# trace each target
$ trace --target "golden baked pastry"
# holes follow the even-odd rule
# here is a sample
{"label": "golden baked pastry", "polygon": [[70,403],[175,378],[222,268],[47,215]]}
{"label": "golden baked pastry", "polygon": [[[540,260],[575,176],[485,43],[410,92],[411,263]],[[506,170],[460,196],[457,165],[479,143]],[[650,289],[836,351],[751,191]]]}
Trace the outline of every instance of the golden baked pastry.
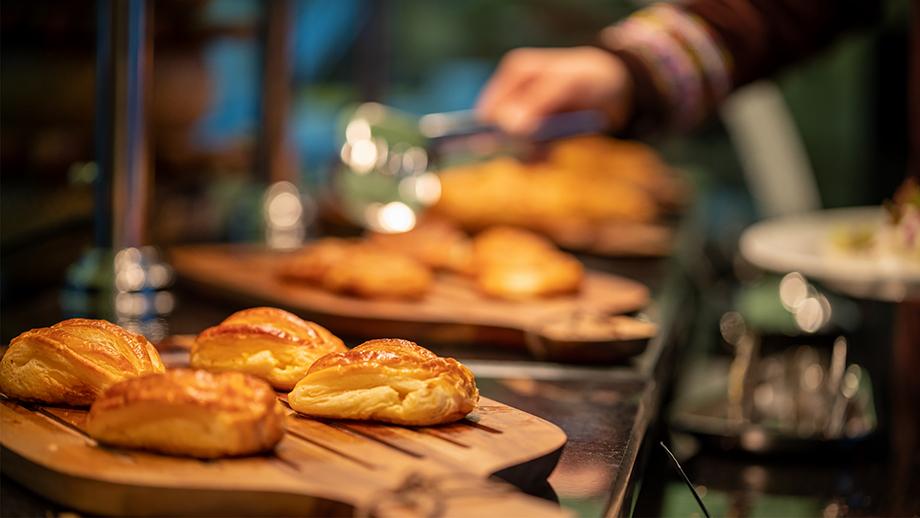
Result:
{"label": "golden baked pastry", "polygon": [[102,391],[116,382],[145,374],[164,372],[164,366],[156,350],[147,339],[106,321],[77,318],[66,320],[49,327],[30,330],[14,338],[0,363],[0,391],[12,398],[45,403],[83,406],[91,404]]}
{"label": "golden baked pastry", "polygon": [[576,292],[580,287],[584,274],[582,264],[570,255],[557,250],[548,239],[528,231],[511,227],[494,227],[477,235],[473,245],[477,285],[482,292],[493,297],[514,300],[532,299]]}
{"label": "golden baked pastry", "polygon": [[577,259],[560,252],[553,252],[543,256],[535,256],[519,262],[509,261],[492,263],[479,272],[476,279],[477,285],[483,293],[492,297],[510,300],[525,300],[574,293],[579,290],[584,276],[583,267]]}
{"label": "golden baked pastry", "polygon": [[276,272],[283,278],[311,283],[330,291],[370,298],[414,299],[422,297],[430,286],[432,278],[429,268],[405,252],[367,242],[334,238],[325,238],[282,260]]}
{"label": "golden baked pastry", "polygon": [[418,299],[426,294],[432,282],[432,273],[425,265],[406,255],[372,246],[365,246],[356,249],[346,257],[330,267],[323,279],[322,284],[327,290],[369,298],[406,299]]}
{"label": "golden baked pastry", "polygon": [[435,213],[470,229],[478,229],[495,224],[527,225],[526,219],[530,216],[527,203],[530,191],[528,180],[530,176],[525,166],[517,160],[506,157],[501,157],[486,162],[450,168],[440,173],[441,187],[441,196],[432,209]]}
{"label": "golden baked pastry", "polygon": [[641,188],[656,201],[667,206],[680,204],[685,197],[684,186],[675,177],[673,173],[652,148],[642,142],[619,140],[595,135],[576,137],[558,141],[553,144],[548,154],[548,162],[565,170],[596,179],[605,179],[632,185]]}
{"label": "golden baked pastry", "polygon": [[490,263],[499,262],[520,262],[528,258],[545,255],[556,250],[555,245],[545,237],[524,229],[506,226],[495,226],[481,232],[473,239],[473,250],[474,262],[478,270]]}
{"label": "golden baked pastry", "polygon": [[328,271],[331,267],[349,255],[356,245],[354,241],[337,238],[325,238],[316,241],[299,251],[293,253],[280,261],[277,271],[279,276],[289,279],[307,282],[319,285]]}
{"label": "golden baked pastry", "polygon": [[315,361],[326,354],[346,350],[342,341],[320,325],[303,320],[288,312],[274,308],[261,307],[244,310],[233,314],[218,325],[207,329],[197,336],[191,350],[190,362],[192,367],[216,371],[240,371],[266,379],[276,389],[289,390],[304,376]]}
{"label": "golden baked pastry", "polygon": [[653,222],[663,209],[679,205],[685,197],[683,186],[653,150],[644,144],[595,136],[585,136],[560,141],[551,145],[545,159],[524,163],[509,157],[501,157],[479,163],[449,168],[441,173],[441,196],[432,211],[469,229],[479,229],[494,225],[513,225],[541,231],[558,219],[581,221],[591,224],[613,221]]}
{"label": "golden baked pastry", "polygon": [[430,218],[421,221],[416,227],[409,231],[400,233],[371,233],[368,238],[370,243],[390,251],[403,253],[434,269],[446,270],[461,273],[470,273],[472,266],[472,255],[471,242],[465,233],[454,225],[444,220]]}
{"label": "golden baked pastry", "polygon": [[455,421],[464,417],[476,407],[479,395],[472,372],[453,358],[442,358],[410,341],[394,339],[370,340],[346,353],[331,354],[317,361],[289,395],[288,401],[293,409],[305,415],[332,418],[380,421],[404,425],[432,425]]}
{"label": "golden baked pastry", "polygon": [[111,386],[92,404],[85,428],[92,437],[105,444],[203,458],[248,455],[272,449],[282,439],[284,412],[274,392],[266,382],[242,373],[229,372],[212,374],[206,371],[180,369],[127,380]]}

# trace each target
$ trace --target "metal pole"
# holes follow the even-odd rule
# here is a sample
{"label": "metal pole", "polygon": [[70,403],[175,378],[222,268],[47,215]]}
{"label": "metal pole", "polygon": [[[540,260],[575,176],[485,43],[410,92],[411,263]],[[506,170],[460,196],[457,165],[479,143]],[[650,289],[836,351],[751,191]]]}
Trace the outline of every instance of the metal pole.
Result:
{"label": "metal pole", "polygon": [[152,58],[151,5],[144,0],[97,0],[96,126],[95,130],[97,170],[95,185],[95,248],[89,250],[68,271],[65,288],[62,292],[62,308],[67,316],[88,316],[109,319],[133,331],[142,333],[152,339],[159,339],[168,331],[163,317],[171,311],[175,299],[167,290],[172,280],[172,270],[159,259],[157,251],[146,245],[146,222],[151,183],[149,165],[147,118]]}
{"label": "metal pole", "polygon": [[95,246],[100,249],[112,248],[112,175],[113,163],[112,159],[113,129],[112,102],[114,81],[113,48],[114,42],[113,23],[113,0],[97,0],[96,10],[97,22],[96,74],[95,97],[95,141],[97,170],[94,187],[94,236]]}
{"label": "metal pole", "polygon": [[114,75],[113,80],[114,94],[109,101],[114,103],[111,109],[113,135],[112,162],[113,218],[113,244],[116,249],[141,246],[145,240],[144,236],[149,194],[149,160],[147,134],[147,93],[149,66],[152,48],[147,20],[147,6],[145,0],[115,0],[114,5]]}
{"label": "metal pole", "polygon": [[98,0],[97,5],[96,126],[97,177],[95,188],[96,215],[95,240],[97,247],[119,249],[143,245],[149,190],[149,157],[147,143],[147,95],[152,48],[148,23],[147,5],[145,0]]}
{"label": "metal pole", "polygon": [[297,187],[298,169],[296,153],[287,138],[287,116],[290,104],[291,70],[292,63],[291,32],[292,2],[288,0],[274,0],[265,3],[265,18],[262,28],[261,110],[256,169],[262,181],[268,184],[263,200],[263,213],[265,221],[265,242],[271,248],[294,248],[301,245],[306,232],[305,223],[306,219],[305,198]]}
{"label": "metal pole", "polygon": [[290,20],[292,13],[292,6],[290,0],[274,0],[265,3],[265,20],[263,26],[262,42],[261,113],[259,140],[257,146],[257,169],[263,181],[271,184],[281,181],[296,182],[295,158],[286,137],[287,114],[290,102],[291,60]]}

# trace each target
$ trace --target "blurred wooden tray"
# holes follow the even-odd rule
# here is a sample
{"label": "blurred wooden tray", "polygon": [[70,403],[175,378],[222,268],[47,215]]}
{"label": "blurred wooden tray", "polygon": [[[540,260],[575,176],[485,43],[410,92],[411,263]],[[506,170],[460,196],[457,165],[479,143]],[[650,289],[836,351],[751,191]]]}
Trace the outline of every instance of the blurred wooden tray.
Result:
{"label": "blurred wooden tray", "polygon": [[404,427],[382,424],[310,419],[288,411],[286,435],[272,454],[205,461],[101,446],[84,432],[86,410],[22,404],[2,397],[0,401],[0,437],[3,473],[43,496],[70,508],[87,513],[126,516],[279,516],[372,516],[523,516],[554,517],[567,515],[557,505],[523,494],[510,485],[486,479],[494,474],[526,490],[545,480],[556,464],[567,436],[554,424],[484,397],[471,415],[456,423],[435,427]]}
{"label": "blurred wooden tray", "polygon": [[291,309],[303,316],[314,319],[340,333],[363,337],[397,336],[410,339],[449,342],[473,342],[480,339],[523,347],[526,332],[549,318],[559,318],[582,311],[612,314],[633,312],[646,306],[650,300],[649,290],[642,284],[626,278],[598,272],[588,272],[582,290],[577,294],[536,301],[514,302],[486,298],[476,291],[470,280],[457,275],[439,274],[430,293],[420,301],[369,300],[336,294],[304,284],[281,280],[273,273],[280,253],[248,245],[199,245],[172,248],[168,258],[181,278],[217,294],[234,297],[241,303],[274,305]]}
{"label": "blurred wooden tray", "polygon": [[545,226],[540,230],[561,247],[570,250],[610,258],[663,258],[671,255],[675,239],[675,229],[673,224],[662,222],[645,223],[612,221],[608,222],[582,223],[558,221]]}

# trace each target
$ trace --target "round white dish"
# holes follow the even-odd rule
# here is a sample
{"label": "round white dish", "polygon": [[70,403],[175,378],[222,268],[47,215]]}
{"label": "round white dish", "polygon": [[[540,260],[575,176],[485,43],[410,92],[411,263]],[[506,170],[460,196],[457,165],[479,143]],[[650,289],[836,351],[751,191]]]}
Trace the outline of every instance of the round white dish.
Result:
{"label": "round white dish", "polygon": [[798,215],[770,219],[754,224],[743,232],[740,242],[740,249],[743,257],[752,264],[763,269],[780,273],[797,272],[839,291],[857,297],[891,301],[920,300],[920,262],[896,255],[892,252],[882,250],[860,253],[840,250],[832,244],[833,233],[860,228],[881,228],[884,216],[883,209],[879,207],[853,207],[825,210]]}

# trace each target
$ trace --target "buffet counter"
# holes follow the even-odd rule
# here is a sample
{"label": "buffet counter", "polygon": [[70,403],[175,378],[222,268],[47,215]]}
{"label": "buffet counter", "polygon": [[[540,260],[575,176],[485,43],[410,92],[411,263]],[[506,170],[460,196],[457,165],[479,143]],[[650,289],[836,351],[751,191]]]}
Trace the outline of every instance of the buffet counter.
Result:
{"label": "buffet counter", "polygon": [[[642,354],[627,363],[614,366],[578,366],[535,361],[526,352],[482,343],[442,343],[429,345],[436,354],[455,356],[474,371],[482,395],[542,418],[560,427],[569,437],[558,464],[546,483],[536,483],[527,492],[560,504],[562,510],[581,516],[628,516],[634,502],[636,486],[642,475],[648,434],[657,417],[663,391],[667,384],[674,352],[685,325],[678,317],[684,287],[677,275],[665,280],[663,261],[632,261],[621,263],[603,261],[603,269],[624,273],[655,288],[655,303],[649,310],[661,324],[661,331]],[[237,304],[207,291],[203,292],[180,281],[174,292],[177,302],[176,310],[168,320],[169,333],[179,336],[196,333],[222,319],[230,310],[238,309]],[[5,516],[56,513],[68,510],[33,493],[4,475],[2,487],[0,514]],[[29,320],[51,320],[54,316],[53,292],[36,299],[34,309],[15,313],[30,316]],[[350,346],[359,342],[344,336]]]}

